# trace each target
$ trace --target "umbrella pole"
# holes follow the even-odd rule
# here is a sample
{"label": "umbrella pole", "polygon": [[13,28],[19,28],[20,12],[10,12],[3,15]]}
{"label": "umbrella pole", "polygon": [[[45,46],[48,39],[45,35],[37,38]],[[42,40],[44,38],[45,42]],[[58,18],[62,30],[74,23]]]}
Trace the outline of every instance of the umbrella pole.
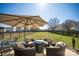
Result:
{"label": "umbrella pole", "polygon": [[10,31],[10,41],[12,37],[12,33]]}
{"label": "umbrella pole", "polygon": [[24,29],[24,41],[25,39],[25,27]]}
{"label": "umbrella pole", "polygon": [[21,31],[18,32],[19,36],[19,40],[20,38]]}
{"label": "umbrella pole", "polygon": [[20,31],[19,33],[19,39],[20,37]]}
{"label": "umbrella pole", "polygon": [[3,34],[2,39],[4,39],[4,33],[5,35],[4,30],[3,28],[3,30]]}

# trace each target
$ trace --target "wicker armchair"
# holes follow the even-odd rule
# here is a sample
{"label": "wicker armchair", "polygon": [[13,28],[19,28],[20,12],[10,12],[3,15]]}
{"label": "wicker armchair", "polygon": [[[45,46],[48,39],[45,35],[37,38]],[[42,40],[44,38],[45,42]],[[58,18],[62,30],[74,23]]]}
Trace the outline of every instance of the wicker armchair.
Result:
{"label": "wicker armchair", "polygon": [[9,44],[9,40],[1,40],[0,43],[0,52],[2,56],[3,54],[4,53],[9,52],[11,49],[10,50],[11,46]]}
{"label": "wicker armchair", "polygon": [[65,47],[61,48],[57,47],[47,47],[46,50],[46,55],[49,56],[64,56],[65,54]]}
{"label": "wicker armchair", "polygon": [[14,49],[14,55],[17,56],[35,56],[36,54],[35,48],[34,47],[32,48],[20,48],[15,46]]}

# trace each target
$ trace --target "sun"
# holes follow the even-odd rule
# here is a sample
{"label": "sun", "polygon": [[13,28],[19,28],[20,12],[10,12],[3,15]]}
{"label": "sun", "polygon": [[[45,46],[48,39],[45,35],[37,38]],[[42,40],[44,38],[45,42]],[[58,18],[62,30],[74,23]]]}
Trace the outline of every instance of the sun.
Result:
{"label": "sun", "polygon": [[47,3],[38,3],[38,5],[43,6],[47,5],[45,4]]}
{"label": "sun", "polygon": [[45,7],[46,5],[46,3],[37,3],[37,5],[41,7]]}

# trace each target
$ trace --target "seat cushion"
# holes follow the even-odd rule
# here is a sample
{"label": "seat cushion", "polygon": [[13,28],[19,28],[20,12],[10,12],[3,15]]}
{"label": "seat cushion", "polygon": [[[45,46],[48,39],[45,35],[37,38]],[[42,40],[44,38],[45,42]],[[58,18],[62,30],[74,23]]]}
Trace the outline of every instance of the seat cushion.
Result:
{"label": "seat cushion", "polygon": [[59,48],[64,47],[67,45],[63,42],[57,42],[55,46],[56,47],[61,47]]}
{"label": "seat cushion", "polygon": [[21,43],[17,43],[17,47],[20,48],[25,48],[25,46]]}

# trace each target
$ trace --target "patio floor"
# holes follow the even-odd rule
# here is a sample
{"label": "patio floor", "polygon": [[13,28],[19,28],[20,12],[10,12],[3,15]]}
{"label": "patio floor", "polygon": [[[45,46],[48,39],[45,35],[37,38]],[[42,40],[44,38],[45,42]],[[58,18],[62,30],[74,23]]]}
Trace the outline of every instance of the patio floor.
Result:
{"label": "patio floor", "polygon": [[[66,49],[65,56],[79,56],[79,54],[76,53],[68,49]],[[45,56],[46,54],[46,50],[44,48],[44,53],[36,53],[36,56]],[[14,51],[13,50],[6,55],[8,56],[14,56]]]}
{"label": "patio floor", "polygon": [[68,49],[66,49],[65,56],[79,56],[79,54],[76,53]]}

